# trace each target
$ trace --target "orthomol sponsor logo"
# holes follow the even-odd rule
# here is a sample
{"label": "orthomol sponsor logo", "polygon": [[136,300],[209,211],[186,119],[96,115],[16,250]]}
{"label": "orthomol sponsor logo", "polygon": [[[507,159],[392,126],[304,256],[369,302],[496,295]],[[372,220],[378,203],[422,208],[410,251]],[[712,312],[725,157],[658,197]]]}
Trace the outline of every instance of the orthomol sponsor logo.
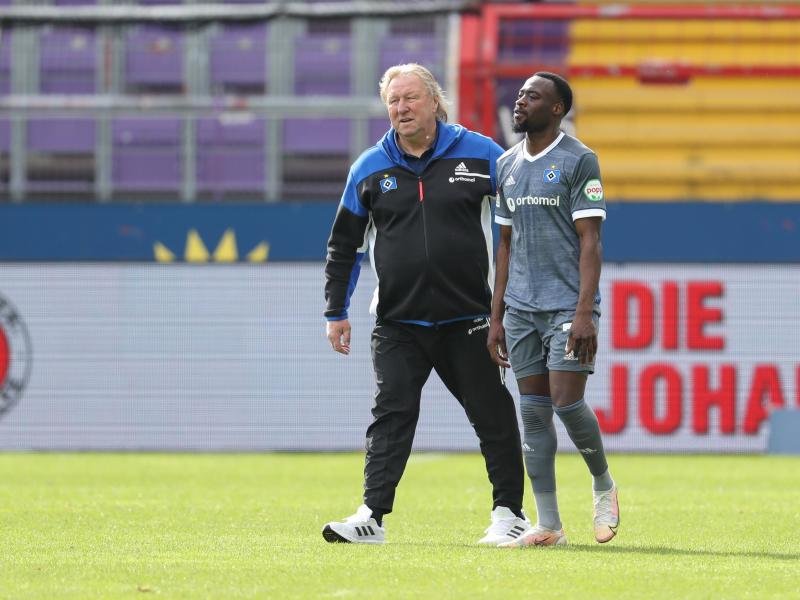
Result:
{"label": "orthomol sponsor logo", "polygon": [[529,196],[515,198],[511,197],[507,198],[507,205],[510,211],[514,212],[518,206],[551,206],[558,207],[560,204],[560,194],[554,197],[538,196]]}
{"label": "orthomol sponsor logo", "polygon": [[24,322],[19,313],[7,298],[0,294],[0,417],[20,400],[28,381],[31,369],[31,346],[30,337]]}

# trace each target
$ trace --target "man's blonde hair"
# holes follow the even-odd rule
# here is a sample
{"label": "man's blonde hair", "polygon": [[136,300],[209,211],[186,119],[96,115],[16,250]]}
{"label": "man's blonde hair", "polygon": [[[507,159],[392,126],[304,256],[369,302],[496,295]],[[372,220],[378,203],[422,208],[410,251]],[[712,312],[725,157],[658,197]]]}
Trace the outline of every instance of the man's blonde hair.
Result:
{"label": "man's blonde hair", "polygon": [[387,89],[392,80],[398,76],[403,75],[415,75],[420,79],[437,105],[436,116],[437,120],[447,122],[447,111],[445,94],[441,87],[431,72],[425,67],[416,63],[409,63],[405,64],[397,65],[388,68],[381,79],[379,85],[381,99],[386,105],[387,101]]}

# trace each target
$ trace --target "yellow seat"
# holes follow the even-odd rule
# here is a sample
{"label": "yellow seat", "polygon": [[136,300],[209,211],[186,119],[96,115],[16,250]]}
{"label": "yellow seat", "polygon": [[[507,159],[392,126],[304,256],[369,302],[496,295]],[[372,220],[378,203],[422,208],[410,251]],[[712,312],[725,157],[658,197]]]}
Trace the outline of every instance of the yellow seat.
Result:
{"label": "yellow seat", "polygon": [[[575,76],[570,80],[576,94],[575,121],[577,135],[598,154],[608,200],[731,200],[797,200],[800,187],[800,77],[715,76],[710,70],[704,75],[692,74],[687,83],[644,83],[634,76],[615,76],[612,69],[606,76]],[[800,21],[711,21],[707,20],[659,21],[598,19],[573,21],[569,65],[578,73],[581,66],[639,67],[660,62],[708,68],[730,66],[773,67],[800,67]]]}

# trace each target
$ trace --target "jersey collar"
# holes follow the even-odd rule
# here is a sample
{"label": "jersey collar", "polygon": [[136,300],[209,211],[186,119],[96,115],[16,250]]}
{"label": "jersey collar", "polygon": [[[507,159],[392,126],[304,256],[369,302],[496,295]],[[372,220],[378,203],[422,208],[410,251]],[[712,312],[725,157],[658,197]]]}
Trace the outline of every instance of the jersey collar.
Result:
{"label": "jersey collar", "polygon": [[556,147],[565,135],[562,130],[557,137],[550,145],[540,152],[534,156],[532,156],[528,153],[526,139],[522,139],[522,143],[523,155],[525,159],[529,162],[533,162],[544,156],[549,153],[552,149]]}

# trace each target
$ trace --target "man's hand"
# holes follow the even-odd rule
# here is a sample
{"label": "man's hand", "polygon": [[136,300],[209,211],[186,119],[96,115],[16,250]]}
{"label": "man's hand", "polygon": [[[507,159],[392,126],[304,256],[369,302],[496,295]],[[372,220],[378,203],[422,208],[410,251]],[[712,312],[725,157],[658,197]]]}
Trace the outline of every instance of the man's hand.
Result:
{"label": "man's hand", "polygon": [[566,347],[566,355],[572,353],[578,360],[580,364],[589,364],[593,363],[597,350],[597,331],[591,316],[580,316],[576,315],[572,323]]}
{"label": "man's hand", "polygon": [[326,327],[326,335],[333,349],[337,352],[347,355],[350,353],[350,347],[351,327],[348,319],[334,321],[328,321]]}
{"label": "man's hand", "polygon": [[510,364],[508,360],[504,328],[502,324],[502,319],[491,319],[487,338],[487,347],[493,362],[499,366],[506,368],[510,368]]}

